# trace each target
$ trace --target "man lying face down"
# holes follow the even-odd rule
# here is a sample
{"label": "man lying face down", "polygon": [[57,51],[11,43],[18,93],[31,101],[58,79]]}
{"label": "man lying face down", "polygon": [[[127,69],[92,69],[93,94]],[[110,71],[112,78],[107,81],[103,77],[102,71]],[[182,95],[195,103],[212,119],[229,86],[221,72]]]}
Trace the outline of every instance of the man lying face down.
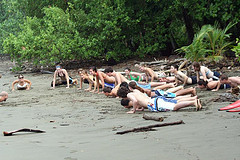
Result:
{"label": "man lying face down", "polygon": [[[120,98],[127,99],[132,102],[133,109],[126,113],[135,113],[137,109],[138,110],[142,110],[146,108],[147,108],[151,111],[157,112],[160,111],[171,111],[171,110],[175,111],[180,109],[181,108],[187,107],[192,105],[196,105],[195,106],[197,110],[201,109],[200,99],[197,99],[197,96],[191,97],[183,97],[178,100],[174,99],[168,99],[162,96],[158,96],[153,98],[149,97],[145,94],[134,88],[132,92],[127,88],[123,86],[118,89],[117,94]],[[128,108],[130,106],[129,103],[126,106],[127,102],[126,100],[126,104],[124,106]],[[122,102],[124,101],[123,99]]]}

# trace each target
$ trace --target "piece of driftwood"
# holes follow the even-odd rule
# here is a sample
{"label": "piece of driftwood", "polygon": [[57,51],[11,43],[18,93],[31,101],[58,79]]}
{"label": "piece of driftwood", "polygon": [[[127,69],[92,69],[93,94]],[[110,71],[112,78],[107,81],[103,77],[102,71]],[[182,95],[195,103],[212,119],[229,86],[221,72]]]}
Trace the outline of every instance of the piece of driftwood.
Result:
{"label": "piece of driftwood", "polygon": [[181,120],[179,121],[168,123],[164,123],[152,125],[142,127],[130,129],[130,130],[121,131],[116,133],[117,134],[122,134],[120,135],[125,134],[131,132],[143,132],[151,130],[153,128],[158,127],[162,127],[166,126],[175,125],[183,124],[185,123]]}
{"label": "piece of driftwood", "polygon": [[151,120],[158,121],[162,122],[164,119],[163,117],[157,117],[149,116],[145,114],[143,114],[143,119],[147,120]]}
{"label": "piece of driftwood", "polygon": [[40,133],[45,133],[45,131],[39,130],[31,129],[23,128],[25,129],[21,129],[9,132],[4,131],[3,134],[5,136],[11,136],[14,134],[12,133],[23,132],[27,132]]}

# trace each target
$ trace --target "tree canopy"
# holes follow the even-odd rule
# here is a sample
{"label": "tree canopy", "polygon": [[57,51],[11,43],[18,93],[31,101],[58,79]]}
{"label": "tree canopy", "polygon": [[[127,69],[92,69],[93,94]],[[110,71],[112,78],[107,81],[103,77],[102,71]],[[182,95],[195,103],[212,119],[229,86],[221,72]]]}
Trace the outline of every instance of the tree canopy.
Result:
{"label": "tree canopy", "polygon": [[43,0],[39,1],[29,0],[2,0],[0,3],[0,28],[1,32],[0,43],[0,50],[5,53],[10,54],[13,59],[19,62],[27,60],[36,64],[52,64],[58,61],[97,59],[112,59],[116,61],[136,57],[143,57],[157,55],[170,55],[178,48],[192,43],[194,39],[194,35],[199,32],[204,25],[213,25],[217,23],[219,28],[223,29],[231,22],[236,24],[227,31],[233,33],[229,40],[232,41],[239,37],[240,1],[230,0],[225,1],[217,0],[206,1],[202,0],[121,0],[58,0],[54,1],[50,0]]}

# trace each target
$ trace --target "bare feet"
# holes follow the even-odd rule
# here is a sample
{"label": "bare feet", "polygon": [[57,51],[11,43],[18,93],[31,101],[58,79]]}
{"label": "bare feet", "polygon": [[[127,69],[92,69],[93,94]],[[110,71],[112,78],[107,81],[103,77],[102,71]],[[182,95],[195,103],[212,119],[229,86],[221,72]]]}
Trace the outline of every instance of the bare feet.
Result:
{"label": "bare feet", "polygon": [[197,99],[197,103],[199,107],[199,111],[200,109],[201,111],[202,107],[200,99]]}
{"label": "bare feet", "polygon": [[196,88],[194,86],[192,93],[193,96],[196,96],[197,95],[196,91]]}
{"label": "bare feet", "polygon": [[199,109],[198,100],[197,98],[194,103],[195,107],[196,107],[196,111],[200,110]]}

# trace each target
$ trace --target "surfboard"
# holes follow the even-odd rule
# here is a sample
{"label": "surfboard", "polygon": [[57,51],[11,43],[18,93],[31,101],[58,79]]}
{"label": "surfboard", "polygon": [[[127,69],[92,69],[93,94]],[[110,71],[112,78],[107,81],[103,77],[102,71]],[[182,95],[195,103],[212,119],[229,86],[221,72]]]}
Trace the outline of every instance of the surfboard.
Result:
{"label": "surfboard", "polygon": [[240,100],[237,100],[237,101],[225,107],[223,107],[217,110],[219,111],[223,111],[232,109],[240,107]]}
{"label": "surfboard", "polygon": [[240,107],[239,109],[231,110],[227,110],[227,112],[240,112]]}

